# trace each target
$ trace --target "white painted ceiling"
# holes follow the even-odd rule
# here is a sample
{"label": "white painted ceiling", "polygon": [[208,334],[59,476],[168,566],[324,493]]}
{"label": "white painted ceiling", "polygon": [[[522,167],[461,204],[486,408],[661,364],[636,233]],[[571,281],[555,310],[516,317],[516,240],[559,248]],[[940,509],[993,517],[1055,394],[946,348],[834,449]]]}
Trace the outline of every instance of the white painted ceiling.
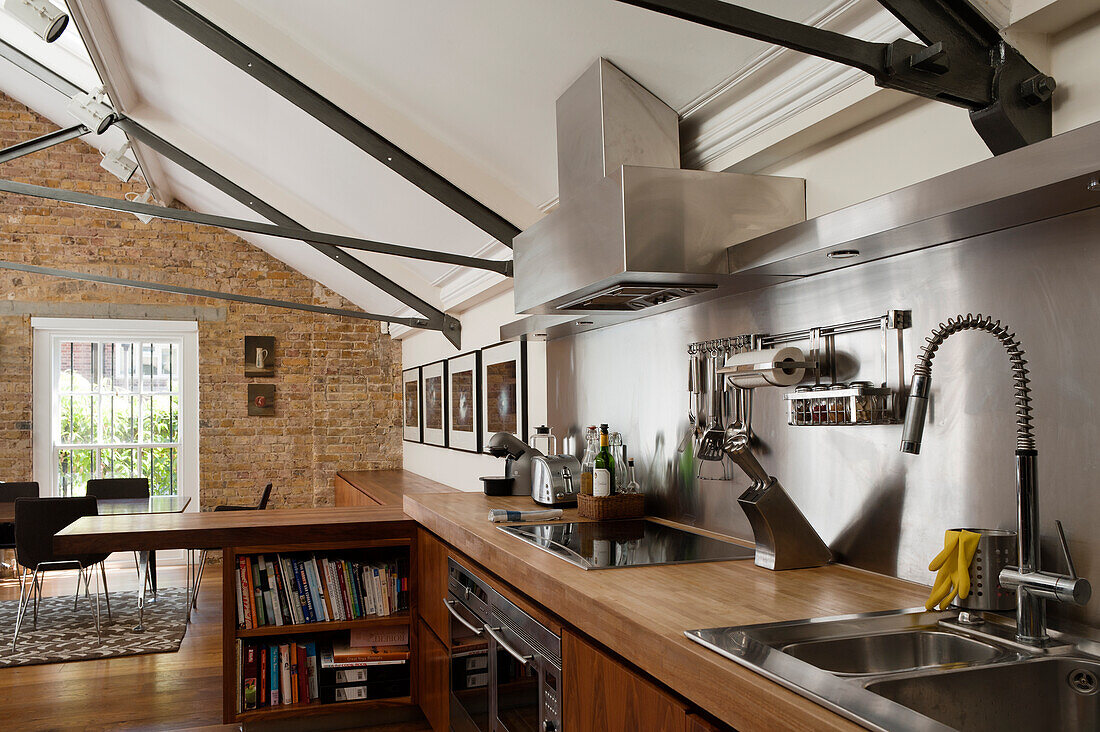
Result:
{"label": "white painted ceiling", "polygon": [[[554,101],[597,56],[607,57],[677,110],[715,88],[766,49],[766,45],[608,0],[311,0],[189,0],[189,5],[522,228],[532,224],[556,195]],[[504,257],[508,252],[483,232],[133,0],[69,0],[85,20],[93,55],[109,66],[104,76],[119,89],[113,102],[128,115],[309,228],[437,250]],[[402,306],[304,244],[249,235],[250,241],[371,312],[393,313]],[[243,206],[164,159],[146,171],[159,187],[195,210],[254,219]],[[441,287],[455,275],[448,266],[356,252],[364,261],[430,302],[449,306]],[[70,124],[56,93],[7,66],[0,75],[0,89],[61,124]],[[55,54],[81,55],[74,23],[62,38],[72,49],[50,47],[34,38],[16,44],[84,87],[95,81],[85,56],[83,71]],[[746,0],[740,4],[799,21],[815,17],[838,0]],[[0,36],[14,43],[12,29],[0,24]]]}

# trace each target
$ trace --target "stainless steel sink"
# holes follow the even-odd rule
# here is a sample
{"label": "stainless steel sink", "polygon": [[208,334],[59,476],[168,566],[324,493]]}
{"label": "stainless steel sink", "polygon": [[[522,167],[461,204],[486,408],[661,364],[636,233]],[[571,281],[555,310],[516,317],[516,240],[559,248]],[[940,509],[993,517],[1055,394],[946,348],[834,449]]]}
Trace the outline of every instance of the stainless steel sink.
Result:
{"label": "stainless steel sink", "polygon": [[881,680],[866,684],[868,690],[954,728],[975,732],[1012,729],[1019,732],[1057,730],[1100,730],[1100,696],[1097,692],[1100,662],[1071,657],[1041,659],[932,675]]}
{"label": "stainless steel sink", "polygon": [[957,666],[990,661],[1006,654],[1001,648],[974,639],[937,630],[910,630],[906,631],[793,643],[782,648],[784,653],[824,670],[840,675],[862,676],[926,668]]}
{"label": "stainless steel sink", "polygon": [[1051,730],[1100,730],[1100,696],[1097,692],[1097,679],[1100,675],[1100,642],[1053,632],[1051,645],[1041,650],[1015,642],[1015,625],[1007,618],[991,614],[980,625],[960,625],[955,612],[929,612],[916,609],[778,623],[687,631],[691,639],[871,729],[882,730]]}

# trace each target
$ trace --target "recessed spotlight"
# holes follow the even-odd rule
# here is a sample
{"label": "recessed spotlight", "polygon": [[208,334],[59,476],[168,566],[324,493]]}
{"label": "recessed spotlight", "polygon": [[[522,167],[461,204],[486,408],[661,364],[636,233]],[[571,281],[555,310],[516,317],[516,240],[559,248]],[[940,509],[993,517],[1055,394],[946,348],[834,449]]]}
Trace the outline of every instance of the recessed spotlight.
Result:
{"label": "recessed spotlight", "polygon": [[4,0],[4,9],[22,24],[48,43],[54,42],[66,28],[69,18],[65,12],[46,0]]}
{"label": "recessed spotlight", "polygon": [[535,333],[534,336],[537,337],[544,338],[548,334],[544,333]]}
{"label": "recessed spotlight", "polygon": [[827,257],[831,259],[849,259],[858,257],[860,254],[859,250],[853,249],[837,249],[839,250],[834,250],[827,253]]}
{"label": "recessed spotlight", "polygon": [[1100,178],[1094,176],[1088,184],[1088,190],[1095,192],[1100,192]]}
{"label": "recessed spotlight", "polygon": [[592,325],[593,321],[584,320],[580,320],[575,322],[575,324],[581,326],[588,325]]}

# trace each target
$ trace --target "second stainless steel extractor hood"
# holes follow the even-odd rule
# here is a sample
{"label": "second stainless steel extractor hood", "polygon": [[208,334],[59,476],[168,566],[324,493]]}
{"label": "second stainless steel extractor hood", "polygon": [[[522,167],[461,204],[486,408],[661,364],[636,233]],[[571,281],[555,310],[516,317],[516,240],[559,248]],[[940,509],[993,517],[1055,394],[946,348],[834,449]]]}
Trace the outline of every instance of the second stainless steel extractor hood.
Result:
{"label": "second stainless steel extractor hood", "polygon": [[715,288],[728,279],[727,247],[805,220],[805,182],[801,179],[680,169],[677,113],[607,60],[599,59],[556,101],[559,207],[514,239],[515,300],[517,312],[550,314],[635,311]]}

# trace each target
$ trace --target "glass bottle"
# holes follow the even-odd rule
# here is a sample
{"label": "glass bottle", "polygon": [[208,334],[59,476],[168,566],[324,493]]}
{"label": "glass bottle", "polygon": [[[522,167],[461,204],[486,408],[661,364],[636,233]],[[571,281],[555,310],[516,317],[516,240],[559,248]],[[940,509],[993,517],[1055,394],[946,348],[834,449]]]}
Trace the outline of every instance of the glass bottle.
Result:
{"label": "glass bottle", "polygon": [[581,493],[587,495],[592,495],[593,491],[593,474],[596,455],[598,451],[598,429],[594,426],[589,426],[586,431],[585,436],[585,452],[581,462],[582,473],[581,474]]}
{"label": "glass bottle", "polygon": [[629,480],[624,490],[625,493],[630,494],[635,494],[640,492],[640,486],[636,479],[635,472],[635,462],[633,458],[629,458],[627,461],[627,468]]}
{"label": "glass bottle", "polygon": [[612,493],[619,493],[623,492],[625,486],[626,472],[626,449],[620,432],[609,432],[609,438],[608,445],[617,469],[613,477],[613,488]]}
{"label": "glass bottle", "polygon": [[614,484],[615,474],[615,463],[614,458],[609,448],[608,424],[601,424],[599,433],[600,449],[594,460],[593,487],[593,496],[602,497],[611,495]]}

